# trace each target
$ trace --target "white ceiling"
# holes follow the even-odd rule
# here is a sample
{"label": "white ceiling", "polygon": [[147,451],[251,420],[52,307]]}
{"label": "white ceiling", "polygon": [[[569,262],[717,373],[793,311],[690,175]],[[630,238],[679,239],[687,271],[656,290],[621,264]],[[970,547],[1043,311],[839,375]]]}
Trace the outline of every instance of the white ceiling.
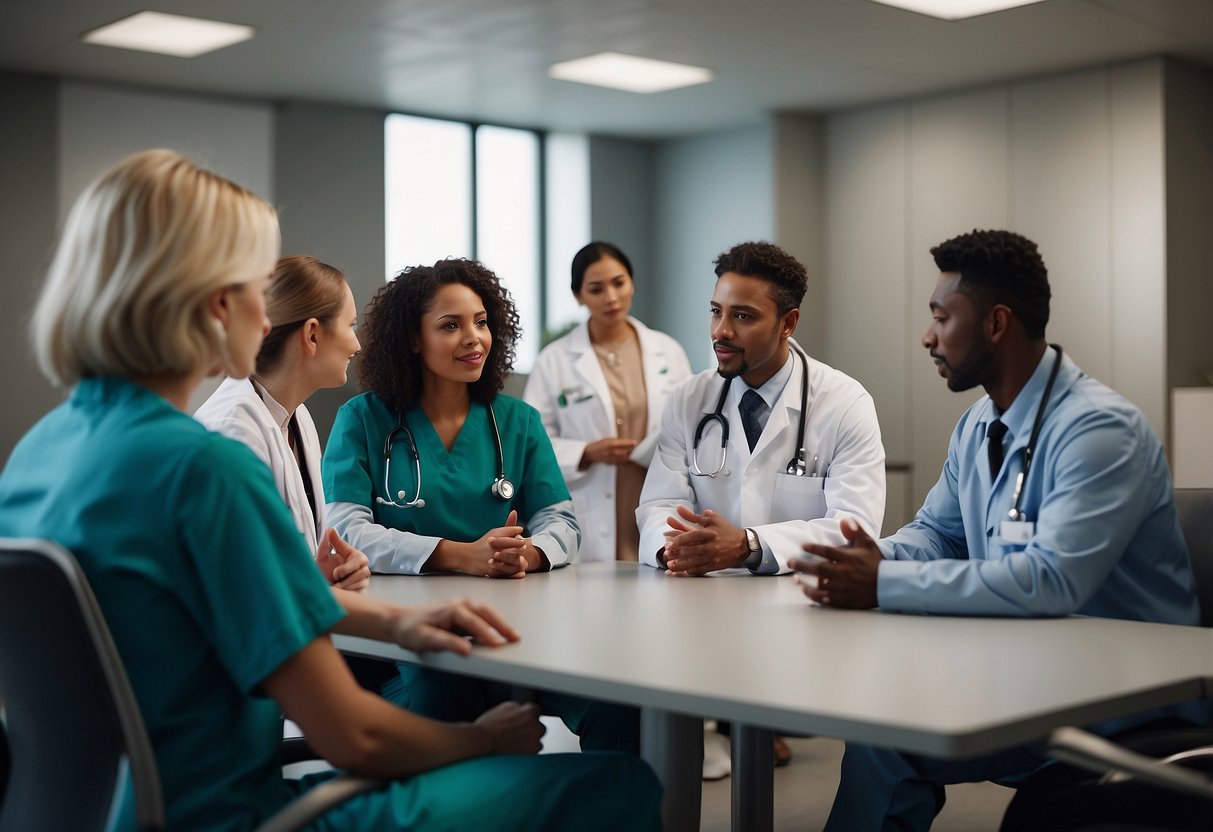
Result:
{"label": "white ceiling", "polygon": [[[863,0],[145,0],[0,0],[0,68],[259,98],[329,101],[497,123],[643,137],[669,136],[754,123],[772,111],[822,111],[1157,54],[1213,65],[1213,0],[1055,0],[963,21],[945,22]],[[251,41],[191,60],[85,45],[80,34],[144,8],[252,24],[259,34]],[[629,94],[548,79],[547,65],[607,49],[711,67],[718,78],[708,85],[649,95]]]}

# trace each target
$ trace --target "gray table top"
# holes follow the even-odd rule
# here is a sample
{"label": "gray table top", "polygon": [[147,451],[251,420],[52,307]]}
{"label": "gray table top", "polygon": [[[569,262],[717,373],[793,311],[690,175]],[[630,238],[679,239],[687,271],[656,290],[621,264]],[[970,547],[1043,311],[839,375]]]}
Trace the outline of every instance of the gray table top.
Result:
{"label": "gray table top", "polygon": [[413,655],[396,646],[346,636],[335,639],[342,650],[424,664],[477,677],[781,730],[898,747],[911,752],[955,757],[972,756],[1040,738],[1055,726],[1084,723],[1213,694],[1213,630],[1082,617],[1034,620],[914,616],[812,607],[789,577],[735,577],[676,579],[635,564],[586,564],[515,580],[496,581],[462,576],[375,576],[368,594],[383,600],[412,605],[460,595],[493,604],[523,635],[521,643],[497,649],[479,648],[468,659],[448,654]]}

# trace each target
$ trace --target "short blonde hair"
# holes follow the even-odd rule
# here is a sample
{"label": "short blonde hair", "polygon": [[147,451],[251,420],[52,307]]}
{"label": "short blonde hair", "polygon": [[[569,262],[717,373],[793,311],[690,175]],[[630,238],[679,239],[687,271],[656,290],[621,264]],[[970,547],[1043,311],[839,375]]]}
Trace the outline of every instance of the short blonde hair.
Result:
{"label": "short blonde hair", "polygon": [[207,301],[215,290],[268,274],[280,249],[276,211],[259,196],[169,150],[148,150],[127,158],[92,183],[76,201],[62,234],[31,322],[34,348],[40,369],[56,385],[72,385],[82,377],[187,374],[212,367],[222,359],[226,348],[224,334],[207,312]]}

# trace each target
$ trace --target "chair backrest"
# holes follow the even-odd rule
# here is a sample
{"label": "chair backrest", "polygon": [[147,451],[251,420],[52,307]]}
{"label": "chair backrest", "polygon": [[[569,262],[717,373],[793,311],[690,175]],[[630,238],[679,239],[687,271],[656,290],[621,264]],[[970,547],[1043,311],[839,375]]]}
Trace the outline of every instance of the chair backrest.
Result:
{"label": "chair backrest", "polygon": [[1201,612],[1201,626],[1213,627],[1213,488],[1175,489],[1174,494],[1181,527],[1187,546],[1195,579]]}
{"label": "chair backrest", "polygon": [[36,830],[105,830],[113,824],[129,780],[134,784],[136,822],[141,829],[163,828],[162,796],[154,756],[130,685],[93,593],[73,556],[46,540],[0,540],[0,699],[4,705],[11,769],[0,813],[0,832]]}

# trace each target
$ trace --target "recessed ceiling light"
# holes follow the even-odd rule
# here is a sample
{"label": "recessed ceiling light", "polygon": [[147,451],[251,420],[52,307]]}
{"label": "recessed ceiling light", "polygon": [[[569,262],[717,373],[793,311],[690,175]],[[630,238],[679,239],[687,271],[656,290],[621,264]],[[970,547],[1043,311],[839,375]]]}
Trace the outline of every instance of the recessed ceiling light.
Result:
{"label": "recessed ceiling light", "polygon": [[873,0],[876,2],[947,20],[953,20],[982,15],[1020,6],[1043,2],[1043,0]]}
{"label": "recessed ceiling light", "polygon": [[148,11],[144,11],[86,33],[82,38],[86,43],[185,57],[193,57],[223,48],[250,39],[255,35],[253,27],[203,19]]}
{"label": "recessed ceiling light", "polygon": [[604,52],[583,58],[555,64],[549,68],[549,74],[552,78],[640,93],[652,93],[705,83],[712,80],[714,74],[709,69],[611,52]]}

